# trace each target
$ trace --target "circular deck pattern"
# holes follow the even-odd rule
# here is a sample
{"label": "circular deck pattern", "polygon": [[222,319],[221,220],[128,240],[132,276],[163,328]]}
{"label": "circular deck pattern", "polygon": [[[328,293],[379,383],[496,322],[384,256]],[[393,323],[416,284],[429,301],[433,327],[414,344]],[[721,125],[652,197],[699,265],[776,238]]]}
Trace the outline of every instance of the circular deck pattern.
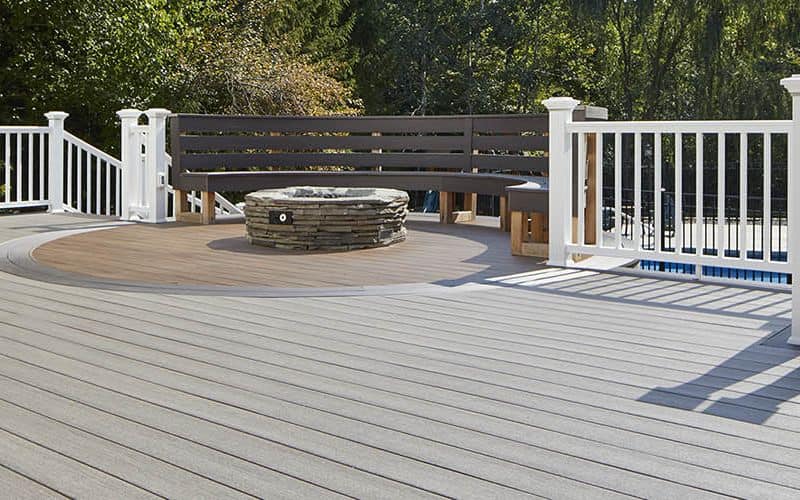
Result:
{"label": "circular deck pattern", "polygon": [[245,216],[248,242],[256,245],[294,250],[352,250],[387,246],[406,240],[405,222],[409,197],[406,192],[393,189],[315,187],[306,186],[263,190],[246,195]]}
{"label": "circular deck pattern", "polygon": [[369,287],[408,284],[432,284],[450,286],[479,281],[491,277],[529,271],[536,265],[530,259],[510,256],[508,234],[493,228],[462,225],[441,225],[434,221],[408,221],[409,240],[393,246],[347,252],[311,252],[307,253],[253,246],[247,242],[243,223],[205,226],[173,224],[157,225],[138,224],[70,235],[44,243],[32,252],[35,266],[55,273],[107,283],[137,283],[157,285],[207,287],[264,287],[293,289],[306,288]]}

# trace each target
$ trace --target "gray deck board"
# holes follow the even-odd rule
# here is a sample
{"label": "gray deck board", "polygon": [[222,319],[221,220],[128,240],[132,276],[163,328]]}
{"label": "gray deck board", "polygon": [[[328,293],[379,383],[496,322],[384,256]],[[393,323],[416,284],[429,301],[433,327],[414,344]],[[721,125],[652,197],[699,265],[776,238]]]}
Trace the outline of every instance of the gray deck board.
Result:
{"label": "gray deck board", "polygon": [[46,487],[40,483],[11,470],[0,464],[0,489],[7,497],[21,500],[64,499],[69,498],[51,489]]}
{"label": "gray deck board", "polygon": [[159,497],[151,493],[95,468],[90,467],[72,458],[58,453],[49,448],[40,446],[15,434],[0,429],[0,440],[4,444],[0,449],[0,461],[8,468],[28,477],[34,477],[40,483],[62,495],[74,498],[137,498],[146,499]]}
{"label": "gray deck board", "polygon": [[[469,498],[553,497],[598,498],[628,495],[651,498],[701,497],[796,498],[800,493],[800,358],[794,350],[760,344],[787,323],[788,295],[771,291],[563,270],[540,270],[460,292],[385,296],[304,298],[255,298],[120,292],[69,287],[3,275],[0,290],[0,474],[0,488],[16,497],[114,496],[321,498],[342,495],[369,498],[415,498],[440,495]],[[0,218],[0,241],[38,232],[105,223],[73,217],[33,215]]]}
{"label": "gray deck board", "polygon": [[[121,416],[84,404],[60,394],[56,394],[9,377],[25,378],[25,374],[35,373],[35,369],[21,365],[15,360],[5,358],[4,363],[13,368],[3,373],[0,383],[4,400],[42,414],[46,413],[52,418],[111,441],[172,464],[200,476],[197,482],[206,492],[202,476],[222,484],[227,484],[236,490],[248,492],[260,497],[283,498],[296,498],[300,496],[334,496],[333,492],[296,480],[274,471],[269,470],[232,455]],[[195,487],[194,486],[173,492],[173,497],[185,495]],[[61,387],[65,386],[66,380],[62,379]],[[224,491],[217,489],[218,495]],[[225,497],[234,495],[220,494]],[[208,491],[214,491],[213,485]]]}

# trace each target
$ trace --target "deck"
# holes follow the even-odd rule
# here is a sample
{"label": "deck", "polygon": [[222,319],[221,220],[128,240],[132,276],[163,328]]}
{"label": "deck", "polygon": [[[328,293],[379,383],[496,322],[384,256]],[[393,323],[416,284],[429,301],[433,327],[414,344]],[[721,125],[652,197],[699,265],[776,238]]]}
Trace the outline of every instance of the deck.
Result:
{"label": "deck", "polygon": [[[0,322],[0,486],[8,497],[319,498],[323,497],[418,498],[441,496],[471,498],[555,497],[560,498],[698,498],[702,497],[797,498],[800,493],[800,357],[783,343],[791,297],[783,292],[586,271],[540,268],[530,261],[501,264],[474,263],[483,254],[455,255],[443,271],[433,266],[409,272],[410,289],[394,280],[369,293],[312,293],[319,285],[345,287],[352,283],[318,281],[269,283],[270,289],[287,285],[286,296],[232,293],[237,283],[154,283],[152,287],[113,287],[108,280],[139,281],[154,277],[104,275],[103,249],[97,248],[97,268],[35,273],[35,260],[16,261],[12,254],[28,241],[58,246],[51,236],[109,221],[39,214],[0,218],[0,240],[14,242],[3,247],[2,297]],[[191,293],[190,285],[225,285],[230,291]],[[68,266],[51,247],[40,250],[50,264]],[[86,234],[146,230],[133,226]],[[149,267],[153,260],[140,258],[129,266]]]}

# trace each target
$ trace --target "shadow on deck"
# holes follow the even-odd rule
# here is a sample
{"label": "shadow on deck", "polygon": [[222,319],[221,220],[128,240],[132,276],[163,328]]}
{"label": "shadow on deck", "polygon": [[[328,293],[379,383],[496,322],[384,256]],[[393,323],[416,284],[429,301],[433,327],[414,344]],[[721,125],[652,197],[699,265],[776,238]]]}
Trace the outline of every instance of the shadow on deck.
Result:
{"label": "shadow on deck", "polygon": [[[658,307],[653,312],[653,322],[711,312],[733,326],[740,322],[756,324],[763,336],[745,345],[736,353],[702,374],[677,385],[655,387],[640,397],[639,401],[686,410],[696,411],[755,424],[764,424],[781,409],[781,404],[795,399],[800,393],[800,368],[789,369],[783,365],[799,357],[800,349],[787,343],[790,332],[791,295],[734,283],[725,285],[657,279],[664,276],[647,277],[571,269],[545,269],[517,275],[490,279],[495,285],[520,289],[533,289],[569,299],[579,297],[631,307]],[[754,391],[744,392],[738,385],[761,374],[771,377],[780,374],[769,383],[759,383]],[[715,339],[700,335],[695,342],[687,342],[684,348],[689,352],[696,347],[714,345]],[[726,394],[716,399],[712,399],[716,393]]]}

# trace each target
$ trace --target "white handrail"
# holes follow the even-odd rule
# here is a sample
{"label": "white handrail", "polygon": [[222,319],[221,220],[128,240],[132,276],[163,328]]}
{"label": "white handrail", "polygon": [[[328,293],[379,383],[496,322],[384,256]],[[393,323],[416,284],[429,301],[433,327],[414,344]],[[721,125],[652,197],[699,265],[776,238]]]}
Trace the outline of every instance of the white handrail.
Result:
{"label": "white handrail", "polygon": [[65,140],[77,146],[99,158],[118,168],[122,169],[122,164],[120,160],[115,158],[109,154],[99,149],[67,131],[65,131],[64,136]]}
{"label": "white handrail", "polygon": [[0,126],[0,133],[46,133],[50,131],[49,127],[45,126]]}
{"label": "white handrail", "polygon": [[728,121],[621,121],[571,122],[566,128],[567,133],[654,133],[658,132],[665,133],[681,133],[685,134],[696,133],[746,133],[756,129],[761,132],[782,133],[788,133],[792,125],[792,120],[763,120],[759,121],[747,120],[730,120]]}

